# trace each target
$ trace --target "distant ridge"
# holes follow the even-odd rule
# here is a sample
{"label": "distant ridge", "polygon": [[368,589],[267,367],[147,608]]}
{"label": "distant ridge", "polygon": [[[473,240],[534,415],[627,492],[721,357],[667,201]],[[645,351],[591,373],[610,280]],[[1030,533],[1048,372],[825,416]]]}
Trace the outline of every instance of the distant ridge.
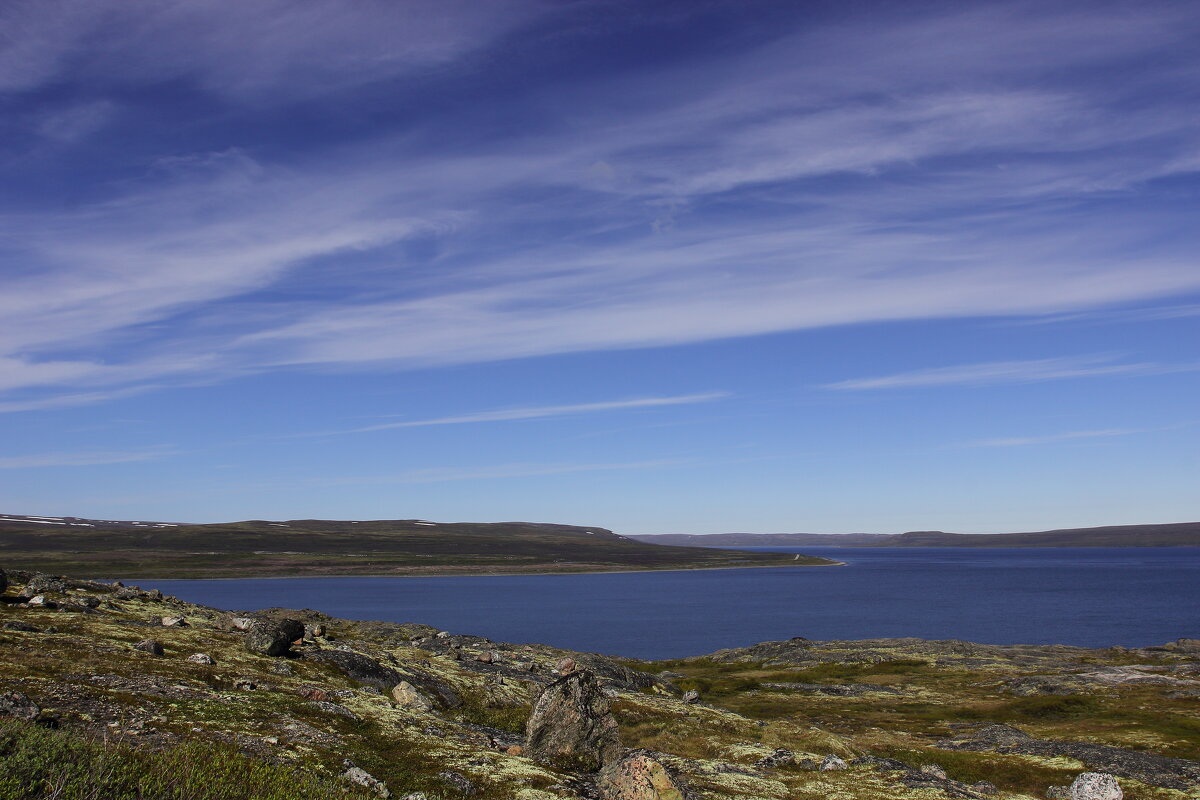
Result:
{"label": "distant ridge", "polygon": [[676,546],[724,547],[751,546],[857,546],[873,544],[880,541],[895,538],[895,535],[863,533],[835,534],[796,533],[759,534],[747,533],[724,533],[706,535],[684,534],[636,535],[628,537],[647,543]]}
{"label": "distant ridge", "polygon": [[873,544],[894,547],[1149,547],[1200,546],[1200,522],[1183,523],[1113,526],[1073,529],[1060,529],[1036,532],[997,534],[965,534],[936,531],[910,531]]}
{"label": "distant ridge", "polygon": [[211,524],[201,524],[0,514],[0,567],[108,577],[162,578],[261,577],[271,576],[501,574],[828,565],[839,562],[790,554],[657,546],[634,540],[604,528],[529,522],[469,523],[422,520],[256,520]]}
{"label": "distant ridge", "polygon": [[713,547],[791,546],[906,547],[1151,547],[1200,546],[1200,522],[1113,526],[995,534],[966,534],[937,531],[912,531],[900,534],[815,534],[811,533],[769,534],[734,533],[701,535],[677,534],[641,535],[629,537],[648,543],[676,546]]}

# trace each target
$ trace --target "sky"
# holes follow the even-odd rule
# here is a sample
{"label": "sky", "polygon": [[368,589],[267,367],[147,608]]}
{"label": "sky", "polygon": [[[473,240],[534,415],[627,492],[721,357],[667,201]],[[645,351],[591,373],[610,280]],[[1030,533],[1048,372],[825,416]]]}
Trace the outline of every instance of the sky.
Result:
{"label": "sky", "polygon": [[296,518],[550,521],[608,527],[622,533],[1004,531],[1200,520],[1200,5],[1190,2],[624,2],[620,0],[6,0],[0,21],[0,512],[196,522]]}

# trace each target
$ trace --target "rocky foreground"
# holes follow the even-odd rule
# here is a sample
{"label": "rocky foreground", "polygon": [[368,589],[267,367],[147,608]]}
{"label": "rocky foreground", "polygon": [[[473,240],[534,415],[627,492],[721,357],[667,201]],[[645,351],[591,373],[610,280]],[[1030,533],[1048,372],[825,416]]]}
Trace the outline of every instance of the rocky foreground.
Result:
{"label": "rocky foreground", "polygon": [[229,613],[130,587],[10,570],[0,610],[0,730],[0,798],[273,798],[342,797],[654,800],[714,798],[1196,798],[1200,788],[1200,639],[1141,649],[1004,646],[913,639],[818,642],[798,638],[671,662],[649,663],[528,645],[506,644],[420,625],[340,620],[309,610]]}

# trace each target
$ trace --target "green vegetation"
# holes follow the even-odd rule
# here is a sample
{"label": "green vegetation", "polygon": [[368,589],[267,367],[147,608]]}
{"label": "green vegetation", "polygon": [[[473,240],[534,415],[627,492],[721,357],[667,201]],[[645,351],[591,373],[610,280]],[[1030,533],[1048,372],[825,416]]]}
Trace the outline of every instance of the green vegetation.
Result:
{"label": "green vegetation", "polygon": [[136,749],[121,741],[97,739],[71,732],[51,730],[24,722],[0,719],[0,800],[325,800],[332,796],[363,800],[373,795],[361,791],[347,792],[345,786],[288,768],[246,757],[228,745],[207,743],[184,743],[156,751]]}

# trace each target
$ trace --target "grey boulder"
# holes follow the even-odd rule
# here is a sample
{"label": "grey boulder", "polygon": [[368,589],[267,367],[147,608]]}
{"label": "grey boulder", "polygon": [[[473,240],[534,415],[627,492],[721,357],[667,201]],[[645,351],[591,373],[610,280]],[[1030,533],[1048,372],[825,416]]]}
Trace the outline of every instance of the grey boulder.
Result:
{"label": "grey boulder", "polygon": [[304,634],[304,624],[296,619],[283,619],[281,620],[256,620],[250,627],[245,636],[245,648],[252,653],[274,657],[283,656],[288,653],[292,642],[302,638]]}
{"label": "grey boulder", "polygon": [[1087,772],[1079,775],[1072,784],[1070,788],[1070,800],[1122,800],[1123,792],[1114,776],[1106,773]]}
{"label": "grey boulder", "polygon": [[617,759],[621,751],[617,724],[612,714],[609,702],[590,670],[580,670],[564,676],[547,685],[538,698],[526,726],[527,755],[538,763],[559,768],[594,771]]}

